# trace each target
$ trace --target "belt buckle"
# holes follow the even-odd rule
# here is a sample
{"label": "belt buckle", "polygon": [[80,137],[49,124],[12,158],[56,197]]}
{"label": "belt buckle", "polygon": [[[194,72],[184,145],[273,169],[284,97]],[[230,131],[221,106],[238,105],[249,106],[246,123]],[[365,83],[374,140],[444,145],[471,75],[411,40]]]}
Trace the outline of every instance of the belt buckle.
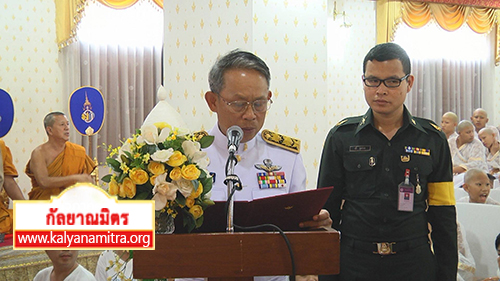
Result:
{"label": "belt buckle", "polygon": [[397,253],[393,251],[393,245],[396,243],[394,242],[382,242],[378,243],[373,243],[377,245],[377,251],[372,252],[375,254],[384,255],[388,255],[395,254]]}

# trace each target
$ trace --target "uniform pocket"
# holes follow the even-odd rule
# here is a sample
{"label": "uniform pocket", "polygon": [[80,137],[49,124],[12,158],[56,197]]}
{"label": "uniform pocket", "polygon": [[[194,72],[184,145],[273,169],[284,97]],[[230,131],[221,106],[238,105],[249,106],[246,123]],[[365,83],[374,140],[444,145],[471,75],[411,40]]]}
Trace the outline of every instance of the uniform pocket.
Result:
{"label": "uniform pocket", "polygon": [[376,169],[378,158],[377,153],[373,151],[368,152],[347,152],[344,156],[344,167],[346,171],[346,190],[350,197],[355,198],[368,198],[376,191],[376,183],[378,178]]}

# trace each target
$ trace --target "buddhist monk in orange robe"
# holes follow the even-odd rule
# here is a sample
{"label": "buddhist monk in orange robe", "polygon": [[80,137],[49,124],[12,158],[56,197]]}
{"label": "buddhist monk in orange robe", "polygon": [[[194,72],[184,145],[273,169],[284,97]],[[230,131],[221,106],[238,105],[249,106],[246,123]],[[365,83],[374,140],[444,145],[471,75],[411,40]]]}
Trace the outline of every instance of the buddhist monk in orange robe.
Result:
{"label": "buddhist monk in orange robe", "polygon": [[86,153],[85,148],[79,145],[69,142],[69,122],[64,113],[58,112],[50,112],[44,119],[44,124],[48,137],[48,141],[35,148],[31,154],[31,158],[27,164],[25,172],[31,179],[32,185],[32,189],[28,195],[30,200],[48,200],[53,195],[57,195],[66,188],[78,182],[85,182],[94,183],[90,173],[95,169],[95,164],[92,160]]}
{"label": "buddhist monk in orange robe", "polygon": [[[3,170],[4,178],[3,187],[9,197],[13,200],[25,200],[24,196],[15,179],[18,175],[16,168],[13,163],[12,155],[10,149],[6,146],[4,141],[0,138],[0,149],[2,157],[3,163]],[[0,185],[0,190],[2,189],[2,185]]]}

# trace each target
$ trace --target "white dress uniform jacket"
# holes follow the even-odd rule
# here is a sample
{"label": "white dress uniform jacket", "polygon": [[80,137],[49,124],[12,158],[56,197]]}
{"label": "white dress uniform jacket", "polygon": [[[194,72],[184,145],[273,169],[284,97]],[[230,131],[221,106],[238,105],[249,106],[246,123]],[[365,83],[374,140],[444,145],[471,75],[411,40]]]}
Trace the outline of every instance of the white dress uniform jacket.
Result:
{"label": "white dress uniform jacket", "polygon": [[[250,201],[255,199],[306,190],[306,173],[302,158],[300,154],[285,149],[275,145],[270,144],[263,140],[260,132],[252,139],[245,143],[240,143],[237,154],[238,162],[233,172],[240,178],[243,187],[241,191],[236,191],[234,197],[236,201]],[[211,199],[215,201],[227,201],[227,186],[223,183],[226,176],[225,169],[228,156],[228,152],[227,145],[228,141],[226,136],[222,134],[217,124],[207,133],[215,137],[213,144],[209,147],[205,149],[210,160],[207,170],[215,177],[212,189]],[[258,182],[257,173],[266,172],[256,168],[254,164],[262,164],[265,159],[271,160],[273,166],[281,166],[280,171],[285,172],[286,187],[261,189]]]}

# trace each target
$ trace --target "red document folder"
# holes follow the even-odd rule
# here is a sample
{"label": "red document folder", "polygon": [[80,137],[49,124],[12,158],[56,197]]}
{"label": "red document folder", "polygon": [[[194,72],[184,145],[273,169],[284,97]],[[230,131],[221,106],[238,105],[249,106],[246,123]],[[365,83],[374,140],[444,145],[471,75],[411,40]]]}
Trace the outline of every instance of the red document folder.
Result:
{"label": "red document folder", "polygon": [[[300,222],[311,220],[314,215],[318,214],[326,202],[334,187],[328,187],[326,188],[316,189],[262,198],[251,201],[238,201],[234,202],[234,224],[239,226],[246,227],[254,226],[264,224],[273,224],[285,231],[291,231],[300,230],[299,225]],[[206,209],[204,215],[204,221],[202,227],[193,232],[225,232],[227,224],[226,217],[226,201],[216,201],[215,205]]]}

